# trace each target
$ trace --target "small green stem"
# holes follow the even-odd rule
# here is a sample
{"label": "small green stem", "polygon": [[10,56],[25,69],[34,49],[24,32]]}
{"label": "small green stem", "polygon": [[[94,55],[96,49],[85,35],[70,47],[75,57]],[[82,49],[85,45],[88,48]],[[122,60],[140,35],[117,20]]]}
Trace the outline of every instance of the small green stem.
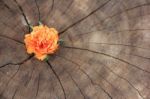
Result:
{"label": "small green stem", "polygon": [[38,22],[39,25],[43,25],[41,21]]}

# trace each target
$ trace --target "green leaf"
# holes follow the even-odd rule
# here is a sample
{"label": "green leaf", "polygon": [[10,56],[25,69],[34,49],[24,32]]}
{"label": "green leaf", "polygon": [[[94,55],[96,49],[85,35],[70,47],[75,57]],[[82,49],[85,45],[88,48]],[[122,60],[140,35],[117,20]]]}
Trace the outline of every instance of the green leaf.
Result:
{"label": "green leaf", "polygon": [[38,22],[39,25],[43,25],[41,21]]}
{"label": "green leaf", "polygon": [[47,54],[47,56],[44,60],[44,61],[48,61],[49,60],[49,56]]}
{"label": "green leaf", "polygon": [[60,39],[59,39],[58,43],[59,45],[63,45],[64,44],[64,40]]}
{"label": "green leaf", "polygon": [[33,31],[33,27],[30,23],[29,26],[29,27],[31,31]]}

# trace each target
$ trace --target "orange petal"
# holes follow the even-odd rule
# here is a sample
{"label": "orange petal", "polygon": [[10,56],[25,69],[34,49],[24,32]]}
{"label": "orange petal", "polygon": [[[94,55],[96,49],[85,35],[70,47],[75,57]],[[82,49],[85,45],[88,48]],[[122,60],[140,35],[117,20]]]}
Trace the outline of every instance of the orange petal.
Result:
{"label": "orange petal", "polygon": [[44,60],[47,56],[46,54],[42,55],[43,54],[36,54],[35,57],[40,60]]}
{"label": "orange petal", "polygon": [[27,53],[32,54],[34,51],[31,47],[27,47]]}

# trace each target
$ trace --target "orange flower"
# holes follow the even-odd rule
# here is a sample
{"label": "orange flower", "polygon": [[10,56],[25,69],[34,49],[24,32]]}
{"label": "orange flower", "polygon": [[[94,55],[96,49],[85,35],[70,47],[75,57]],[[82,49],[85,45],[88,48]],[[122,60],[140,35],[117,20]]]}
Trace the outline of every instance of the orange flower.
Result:
{"label": "orange flower", "polygon": [[48,28],[47,26],[41,25],[39,26],[37,26],[33,27],[33,31],[29,34],[26,34],[25,37],[24,41],[27,49],[27,52],[30,54],[34,53],[36,58],[40,60],[44,60],[47,56],[47,54],[52,54],[58,49],[58,45],[57,43],[59,38],[58,37],[58,31],[57,33],[56,29],[52,28]]}

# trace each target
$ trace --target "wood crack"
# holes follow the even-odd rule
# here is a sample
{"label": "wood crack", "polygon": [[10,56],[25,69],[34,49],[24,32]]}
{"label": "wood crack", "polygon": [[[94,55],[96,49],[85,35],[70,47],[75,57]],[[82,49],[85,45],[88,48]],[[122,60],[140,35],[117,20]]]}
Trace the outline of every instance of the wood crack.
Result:
{"label": "wood crack", "polygon": [[81,89],[77,83],[73,78],[69,72],[67,71],[66,71],[73,82],[79,90],[84,99],[86,99],[85,95],[84,94]]}
{"label": "wood crack", "polygon": [[4,4],[4,5],[11,13],[15,13],[3,0],[0,1]]}
{"label": "wood crack", "polygon": [[104,80],[106,82],[113,88],[117,91],[120,92],[121,92],[121,93],[124,97],[126,99],[124,94],[111,83],[100,74],[95,70],[94,70],[98,75],[98,76]]}
{"label": "wood crack", "polygon": [[31,59],[34,55],[30,55],[29,57],[20,62],[16,63],[7,63],[1,66],[0,67],[1,68],[2,68],[8,65],[21,65],[25,63],[27,61]]}
{"label": "wood crack", "polygon": [[[137,8],[150,5],[150,3],[146,3],[144,4],[138,5],[134,7],[123,10],[125,11],[119,12],[113,15],[108,17],[101,21],[101,23],[105,22],[107,19],[111,19],[112,18],[125,12],[127,12],[131,10],[133,10]],[[94,25],[100,24],[98,23]]]}
{"label": "wood crack", "polygon": [[33,68],[30,75],[29,80],[28,79],[25,83],[25,86],[27,86],[31,80],[33,75],[34,70],[34,66]]}
{"label": "wood crack", "polygon": [[102,65],[115,75],[119,78],[125,81],[135,90],[136,90],[136,92],[141,96],[139,97],[143,97],[141,98],[144,99],[144,98],[138,89],[135,87],[134,86],[130,81],[125,78],[121,76],[116,73],[106,65],[102,63],[101,62]]}
{"label": "wood crack", "polygon": [[[74,36],[82,36],[89,35],[89,34],[98,32],[103,31],[108,29],[110,28],[103,28],[96,30],[84,33],[81,33]],[[116,33],[127,32],[134,31],[132,32],[141,31],[146,31],[150,30],[150,29],[130,29],[126,30],[123,30],[111,32],[112,33]]]}
{"label": "wood crack", "polygon": [[39,74],[37,86],[37,91],[36,92],[35,99],[37,98],[39,91],[40,79],[41,81],[40,76],[40,74]]}
{"label": "wood crack", "polygon": [[79,68],[88,78],[92,84],[97,86],[100,87],[101,91],[102,89],[104,93],[107,94],[110,99],[113,99],[113,97],[103,88],[102,87],[100,84],[94,82],[91,78],[83,69]]}
{"label": "wood crack", "polygon": [[[138,89],[135,87],[134,86],[130,81],[123,77],[117,74],[107,66],[102,63],[101,62],[102,65],[115,75],[119,78],[125,81],[140,95],[141,98],[142,96],[142,99],[144,99],[144,98]],[[74,64],[78,66],[78,69],[82,71],[84,74],[85,72],[87,76],[89,76],[82,68],[81,70],[81,65],[80,65],[77,63],[71,60],[61,56],[58,57],[60,57],[68,61],[69,61]],[[57,54],[57,56],[58,56],[58,55]],[[100,75],[99,74],[99,76],[100,76]],[[109,82],[109,84],[110,84],[110,83]],[[111,85],[112,85],[112,84],[111,83]]]}
{"label": "wood crack", "polygon": [[47,61],[47,63],[50,68],[56,77],[59,82],[60,85],[62,89],[64,95],[64,99],[67,99],[66,96],[65,90],[61,81],[58,75],[55,71],[53,67],[49,61]]}
{"label": "wood crack", "polygon": [[52,0],[52,4],[50,10],[48,12],[46,19],[49,17],[49,14],[50,16],[54,8],[54,4],[55,0]]}
{"label": "wood crack", "polygon": [[[98,86],[105,94],[107,94],[107,95],[110,99],[113,99],[113,97],[104,88],[102,88],[102,86],[99,84],[94,82],[91,78],[82,68],[80,68],[81,66],[78,64],[72,61],[73,61],[66,58],[65,57],[59,56],[60,57],[74,64],[77,66],[78,66],[78,68],[83,74],[85,74],[88,78],[90,80],[91,84]],[[58,56],[58,55],[57,55]]]}
{"label": "wood crack", "polygon": [[0,34],[0,38],[1,37],[12,40],[16,42],[24,45],[24,43],[18,40],[11,38],[7,36],[3,35]]}
{"label": "wood crack", "polygon": [[66,13],[71,6],[73,4],[74,0],[72,0],[66,8],[64,12],[63,11],[62,15],[66,14]]}
{"label": "wood crack", "polygon": [[23,9],[17,1],[18,0],[14,0],[14,1],[18,7],[21,12],[23,17],[24,17],[24,19],[28,26],[29,32],[33,31],[32,30],[31,26],[25,14]]}
{"label": "wood crack", "polygon": [[111,55],[104,53],[96,51],[90,50],[85,48],[71,47],[67,46],[63,46],[63,48],[68,48],[80,50],[86,51],[90,52],[95,53],[106,56],[120,61],[124,63],[128,64],[128,65],[140,70],[149,74],[150,74],[150,71],[148,71],[133,64],[129,62],[124,60]]}
{"label": "wood crack", "polygon": [[14,93],[12,97],[12,99],[14,99],[16,94],[18,90],[18,88],[17,88]]}
{"label": "wood crack", "polygon": [[[18,69],[17,70],[10,78],[6,84],[6,86],[0,94],[1,97],[4,92],[5,92],[6,88],[13,79],[17,74],[19,71],[21,67],[21,65],[25,63],[25,62],[30,60],[33,56],[29,56],[28,58],[21,62],[16,64],[12,64],[15,65],[19,65]],[[9,63],[6,65],[11,64],[13,63]],[[0,68],[2,68],[1,66]]]}
{"label": "wood crack", "polygon": [[83,21],[92,15],[100,9],[110,2],[112,0],[109,0],[107,1],[103,4],[101,5],[96,9],[90,13],[86,16],[77,21],[66,28],[60,32],[59,31],[59,35],[61,35],[69,29]]}
{"label": "wood crack", "polygon": [[37,0],[35,0],[35,3],[38,10],[39,22],[41,22],[41,16],[39,6],[37,2]]}
{"label": "wood crack", "polygon": [[102,43],[90,42],[85,42],[88,43],[93,44],[106,45],[110,45],[121,46],[130,47],[134,47],[140,49],[146,50],[150,50],[150,49],[141,47],[139,46],[131,45],[127,44],[123,44],[119,43],[121,44],[111,43]]}

